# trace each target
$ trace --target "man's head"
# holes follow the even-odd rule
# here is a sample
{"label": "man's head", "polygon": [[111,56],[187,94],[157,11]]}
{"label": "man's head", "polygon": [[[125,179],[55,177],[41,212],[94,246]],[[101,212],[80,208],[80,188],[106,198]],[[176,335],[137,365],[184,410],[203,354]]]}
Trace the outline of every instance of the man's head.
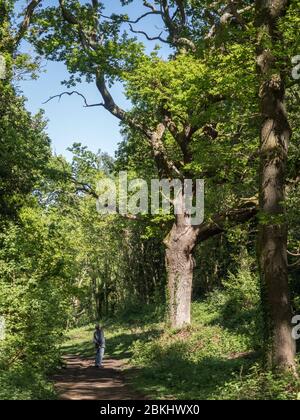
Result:
{"label": "man's head", "polygon": [[96,330],[100,330],[100,325],[98,324],[96,324],[95,328]]}

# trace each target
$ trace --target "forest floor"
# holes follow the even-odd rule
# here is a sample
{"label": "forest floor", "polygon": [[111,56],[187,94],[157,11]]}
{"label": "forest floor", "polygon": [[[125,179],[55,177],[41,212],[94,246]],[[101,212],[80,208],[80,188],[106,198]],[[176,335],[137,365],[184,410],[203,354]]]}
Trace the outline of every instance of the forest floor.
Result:
{"label": "forest floor", "polygon": [[105,359],[103,369],[95,368],[93,358],[84,358],[70,355],[64,357],[65,366],[60,375],[55,376],[55,387],[61,400],[131,400],[144,399],[141,395],[134,391],[126,382],[122,369],[124,365],[123,361],[112,359]]}

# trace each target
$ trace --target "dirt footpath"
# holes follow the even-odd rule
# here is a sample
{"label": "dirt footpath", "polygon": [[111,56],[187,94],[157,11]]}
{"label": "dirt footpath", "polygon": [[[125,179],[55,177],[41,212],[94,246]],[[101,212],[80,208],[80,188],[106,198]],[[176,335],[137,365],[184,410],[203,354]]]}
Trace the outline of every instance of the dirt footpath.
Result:
{"label": "dirt footpath", "polygon": [[146,399],[132,390],[129,385],[125,382],[124,376],[121,369],[124,364],[122,361],[111,359],[104,360],[104,368],[94,368],[94,359],[86,359],[75,356],[68,356],[64,358],[67,367],[58,375],[54,376],[55,386],[62,400],[141,400]]}

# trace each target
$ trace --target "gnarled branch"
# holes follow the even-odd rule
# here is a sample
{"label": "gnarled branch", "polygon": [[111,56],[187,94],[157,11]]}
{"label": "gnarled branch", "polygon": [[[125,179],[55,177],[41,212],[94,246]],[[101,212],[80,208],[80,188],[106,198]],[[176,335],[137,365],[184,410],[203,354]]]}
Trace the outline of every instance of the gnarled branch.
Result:
{"label": "gnarled branch", "polygon": [[53,99],[58,98],[59,100],[65,95],[71,96],[73,95],[77,95],[83,98],[85,104],[84,107],[97,107],[101,106],[104,107],[104,105],[103,103],[89,104],[86,99],[85,96],[77,91],[70,91],[72,92],[65,91],[67,92],[63,92],[57,95],[55,95],[51,97],[46,101],[42,104],[46,104],[53,100]]}
{"label": "gnarled branch", "polygon": [[159,41],[163,43],[169,44],[169,43],[166,39],[162,38],[163,31],[158,35],[152,37],[145,32],[146,31],[139,30],[135,30],[131,24],[129,24],[130,29],[132,33],[136,34],[140,34],[144,36],[145,36],[148,41]]}

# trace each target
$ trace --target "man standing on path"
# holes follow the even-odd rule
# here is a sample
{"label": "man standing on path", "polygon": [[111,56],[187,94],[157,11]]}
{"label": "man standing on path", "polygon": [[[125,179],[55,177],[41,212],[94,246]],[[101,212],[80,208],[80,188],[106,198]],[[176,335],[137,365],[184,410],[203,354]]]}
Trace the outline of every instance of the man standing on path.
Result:
{"label": "man standing on path", "polygon": [[102,362],[103,360],[105,349],[105,339],[103,327],[101,327],[98,323],[95,328],[94,337],[94,342],[96,350],[96,355],[95,366],[98,368],[104,367],[103,366]]}

